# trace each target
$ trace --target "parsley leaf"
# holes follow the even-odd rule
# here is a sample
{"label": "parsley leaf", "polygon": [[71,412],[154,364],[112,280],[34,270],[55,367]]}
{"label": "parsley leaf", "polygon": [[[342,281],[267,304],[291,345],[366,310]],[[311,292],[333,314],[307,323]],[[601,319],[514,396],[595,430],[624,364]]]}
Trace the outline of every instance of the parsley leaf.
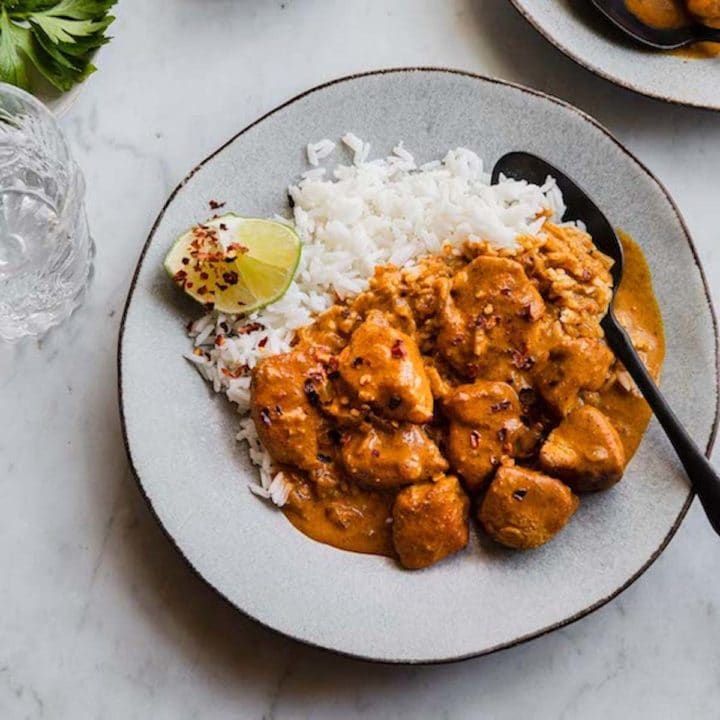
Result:
{"label": "parsley leaf", "polygon": [[91,59],[95,51],[111,39],[104,33],[115,18],[108,13],[117,0],[0,0],[0,80],[29,89],[31,75],[29,71],[31,66],[60,91],[66,91],[95,71]]}

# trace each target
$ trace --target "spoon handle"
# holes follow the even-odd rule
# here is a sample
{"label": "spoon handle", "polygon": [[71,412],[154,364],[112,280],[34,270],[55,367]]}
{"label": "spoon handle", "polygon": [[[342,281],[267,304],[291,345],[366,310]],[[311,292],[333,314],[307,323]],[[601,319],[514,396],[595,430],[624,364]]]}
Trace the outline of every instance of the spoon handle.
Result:
{"label": "spoon handle", "polygon": [[714,42],[720,43],[720,28],[713,28],[706,25],[697,25],[695,28],[695,32],[696,36],[699,41]]}
{"label": "spoon handle", "polygon": [[673,446],[693,486],[713,528],[720,536],[720,478],[707,459],[691,438],[667,402],[637,353],[628,335],[610,310],[602,322],[608,344],[629,373],[660,423]]}

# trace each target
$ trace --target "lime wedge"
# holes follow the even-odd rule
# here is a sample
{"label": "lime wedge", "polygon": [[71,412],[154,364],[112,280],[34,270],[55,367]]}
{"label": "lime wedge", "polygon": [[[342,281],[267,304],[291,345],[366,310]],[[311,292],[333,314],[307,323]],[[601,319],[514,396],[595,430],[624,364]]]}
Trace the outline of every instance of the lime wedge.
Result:
{"label": "lime wedge", "polygon": [[277,300],[283,296],[294,277],[301,254],[301,241],[294,229],[282,223],[269,220],[242,217],[231,213],[209,220],[190,229],[179,238],[165,258],[164,267],[175,283],[194,299],[207,306],[229,314],[248,314]]}

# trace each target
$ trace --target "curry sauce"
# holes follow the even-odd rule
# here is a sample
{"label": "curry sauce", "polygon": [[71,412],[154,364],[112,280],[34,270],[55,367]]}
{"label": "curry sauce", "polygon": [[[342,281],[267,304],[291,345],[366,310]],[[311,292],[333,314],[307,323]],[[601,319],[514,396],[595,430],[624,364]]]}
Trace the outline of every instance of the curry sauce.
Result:
{"label": "curry sauce", "polygon": [[[625,264],[623,278],[615,298],[615,311],[617,318],[629,334],[644,363],[655,379],[658,379],[665,352],[665,345],[662,319],[657,301],[653,292],[650,270],[640,247],[631,237],[621,231],[620,235],[625,253]],[[628,460],[633,456],[642,439],[651,415],[651,410],[625,371],[621,370],[618,381],[605,389],[599,394],[597,405],[612,421],[621,438]]]}
{"label": "curry sauce", "polygon": [[[409,568],[422,568],[464,547],[468,540],[469,512],[472,506],[484,530],[499,542],[523,550],[549,541],[571,517],[580,501],[575,493],[607,488],[618,480],[646,430],[651,413],[626,372],[606,347],[599,324],[611,297],[610,259],[598,252],[588,235],[574,227],[546,224],[539,237],[520,238],[520,249],[499,249],[476,243],[422,258],[414,268],[378,267],[367,291],[324,312],[312,325],[299,329],[291,352],[263,359],[254,371],[252,413],[259,436],[292,488],[283,511],[293,526],[316,540],[346,550],[392,556]],[[662,321],[652,288],[649,269],[638,245],[622,234],[627,266],[615,300],[616,312],[652,374],[658,377],[664,354]]]}

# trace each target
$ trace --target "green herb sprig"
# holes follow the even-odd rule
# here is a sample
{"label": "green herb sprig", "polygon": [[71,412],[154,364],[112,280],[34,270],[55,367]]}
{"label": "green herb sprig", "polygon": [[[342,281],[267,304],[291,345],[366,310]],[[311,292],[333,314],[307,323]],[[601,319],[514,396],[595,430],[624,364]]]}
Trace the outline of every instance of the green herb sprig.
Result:
{"label": "green herb sprig", "polygon": [[30,89],[31,66],[58,90],[67,91],[96,70],[91,60],[95,51],[110,40],[105,31],[115,18],[108,13],[117,0],[0,0],[0,80],[26,89]]}

